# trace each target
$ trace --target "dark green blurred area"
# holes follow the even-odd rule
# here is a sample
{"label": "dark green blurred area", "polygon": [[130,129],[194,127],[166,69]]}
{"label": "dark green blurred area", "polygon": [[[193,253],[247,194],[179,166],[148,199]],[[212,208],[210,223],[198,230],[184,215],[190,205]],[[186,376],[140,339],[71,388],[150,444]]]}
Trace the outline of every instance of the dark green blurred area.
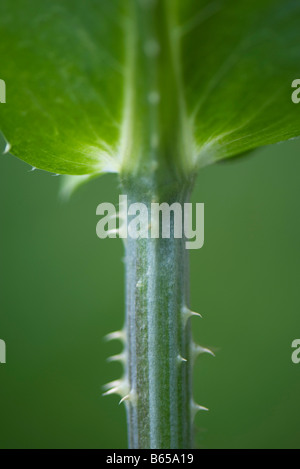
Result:
{"label": "dark green blurred area", "polygon": [[[123,326],[124,304],[123,246],[119,240],[99,240],[96,236],[96,206],[102,202],[118,202],[118,183],[115,177],[107,176],[95,181],[78,192],[67,205],[58,199],[59,178],[42,172],[29,172],[29,167],[8,155],[0,158],[1,227],[0,232],[0,337],[7,343],[7,365],[0,365],[0,448],[126,448],[126,428],[124,407],[118,405],[117,397],[101,397],[103,384],[121,375],[120,365],[106,363],[106,357],[121,350],[118,343],[105,343],[102,336]],[[193,320],[194,336],[198,342],[217,351],[217,359],[206,356],[199,359],[195,371],[195,399],[201,404],[209,407],[211,412],[196,416],[196,446],[206,448],[300,448],[300,366],[291,362],[291,342],[300,336],[300,294],[299,290],[300,252],[299,246],[300,232],[299,210],[300,202],[300,142],[290,142],[258,151],[252,157],[204,169],[199,177],[192,201],[205,203],[205,248],[191,254],[192,280],[192,307],[204,315],[203,321]]]}

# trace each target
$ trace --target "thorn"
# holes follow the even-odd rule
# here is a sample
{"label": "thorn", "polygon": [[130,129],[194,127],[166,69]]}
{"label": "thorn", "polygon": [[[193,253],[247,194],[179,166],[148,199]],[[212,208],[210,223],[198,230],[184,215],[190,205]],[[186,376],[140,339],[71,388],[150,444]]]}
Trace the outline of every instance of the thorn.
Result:
{"label": "thorn", "polygon": [[61,175],[57,173],[58,174],[52,174],[52,177],[57,177],[61,176]]}
{"label": "thorn", "polygon": [[128,395],[129,393],[129,386],[126,380],[118,380],[104,386],[106,388],[110,385],[114,386],[112,387],[102,394],[104,396],[108,396],[114,394],[120,395],[122,399]]}
{"label": "thorn", "polygon": [[120,386],[122,382],[120,381],[122,380],[114,380],[116,381],[112,381],[104,385],[103,384],[103,389],[106,390]]}
{"label": "thorn", "polygon": [[124,402],[128,400],[130,400],[131,396],[132,395],[128,394],[122,398],[119,403],[120,406],[123,402]]}
{"label": "thorn", "polygon": [[187,359],[184,358],[180,355],[179,354],[177,358],[179,363],[187,362]]}
{"label": "thorn", "polygon": [[122,354],[118,354],[107,358],[107,362],[118,362],[125,363],[126,361],[126,357],[125,353],[120,353]]}
{"label": "thorn", "polygon": [[195,316],[201,318],[202,319],[203,318],[201,314],[200,313],[192,312],[191,310],[190,314],[190,318],[191,317]]}
{"label": "thorn", "polygon": [[32,167],[30,171],[29,169],[29,172],[33,172],[37,170],[37,168],[36,167]]}
{"label": "thorn", "polygon": [[200,313],[198,313],[191,311],[188,307],[184,306],[181,311],[182,313],[183,320],[186,322],[188,321],[188,319],[194,316],[196,316],[202,319],[202,317]]}
{"label": "thorn", "polygon": [[137,402],[137,395],[135,391],[135,390],[132,389],[131,391],[120,400],[119,405],[120,405],[124,402],[129,401],[133,404]]}
{"label": "thorn", "polygon": [[199,405],[195,405],[194,409],[195,407],[196,412],[202,411],[209,412],[209,409],[203,406]]}
{"label": "thorn", "polygon": [[209,409],[203,406],[197,404],[193,401],[192,400],[191,409],[192,415],[193,419],[194,419],[198,412],[204,411],[207,412],[209,411]]}
{"label": "thorn", "polygon": [[3,152],[3,155],[5,155],[9,153],[11,149],[11,144],[8,142],[7,141],[5,148]]}
{"label": "thorn", "polygon": [[114,394],[120,394],[119,388],[117,387],[113,387],[115,388],[112,388],[102,394],[103,397],[108,396]]}
{"label": "thorn", "polygon": [[116,331],[111,333],[110,333],[105,336],[104,339],[104,340],[108,342],[110,341],[117,340],[122,340],[120,341],[125,342],[125,335],[124,331]]}
{"label": "thorn", "polygon": [[195,360],[198,356],[199,356],[203,354],[208,354],[214,357],[215,357],[215,355],[210,349],[206,348],[203,347],[194,343],[192,345],[192,354]]}

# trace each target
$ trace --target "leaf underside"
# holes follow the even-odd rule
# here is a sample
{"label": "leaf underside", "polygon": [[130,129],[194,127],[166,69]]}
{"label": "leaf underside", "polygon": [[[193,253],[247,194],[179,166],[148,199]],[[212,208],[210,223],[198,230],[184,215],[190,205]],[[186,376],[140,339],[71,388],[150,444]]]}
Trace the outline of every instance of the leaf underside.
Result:
{"label": "leaf underside", "polygon": [[[156,0],[56,0],[0,0],[0,78],[5,80],[7,88],[6,104],[0,104],[0,129],[11,146],[11,153],[35,167],[59,174],[80,175],[96,175],[105,172],[118,172],[122,166],[122,127],[127,111],[125,101],[128,71],[128,25],[132,21],[131,8],[133,2],[155,3]],[[300,76],[300,4],[298,0],[161,0],[176,19],[169,32],[177,48],[180,84],[188,126],[193,140],[191,146],[193,154],[185,156],[192,159],[195,169],[217,161],[247,152],[257,147],[300,136],[300,109],[291,100],[291,82]]]}

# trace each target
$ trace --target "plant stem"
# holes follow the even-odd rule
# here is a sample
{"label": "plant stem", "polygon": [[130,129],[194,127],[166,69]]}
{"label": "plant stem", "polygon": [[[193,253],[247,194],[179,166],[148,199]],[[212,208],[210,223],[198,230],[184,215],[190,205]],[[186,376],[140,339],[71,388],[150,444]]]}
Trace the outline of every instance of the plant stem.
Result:
{"label": "plant stem", "polygon": [[[192,394],[192,375],[190,317],[191,313],[188,307],[189,299],[189,267],[188,252],[185,247],[185,239],[175,239],[172,235],[170,239],[128,239],[126,247],[127,310],[126,323],[127,338],[126,347],[126,380],[129,392],[125,399],[128,417],[129,442],[131,448],[172,449],[191,448],[193,443],[192,420],[193,407]],[[142,202],[147,205],[149,213],[152,197],[144,196],[142,201],[132,188],[128,193],[128,203]],[[170,205],[174,202],[178,202],[182,205],[189,199],[189,188],[185,187],[182,191],[167,200]],[[173,234],[174,220],[171,220],[171,234]]]}
{"label": "plant stem", "polygon": [[[107,384],[107,394],[118,393],[127,406],[129,441],[130,448],[139,449],[190,449],[193,445],[193,419],[196,412],[202,408],[192,400],[192,369],[195,356],[207,351],[193,344],[189,318],[194,315],[189,307],[189,262],[184,237],[174,238],[174,220],[171,216],[170,230],[172,236],[165,240],[161,235],[155,239],[150,236],[133,239],[129,236],[126,243],[126,324],[123,332],[111,334],[110,338],[123,338],[125,347],[124,354],[112,358],[122,360],[126,366],[124,379]],[[194,149],[190,123],[187,119],[182,90],[177,44],[178,38],[174,33],[176,22],[176,2],[169,0],[131,0],[132,14],[128,26],[127,60],[128,64],[125,91],[125,112],[120,152],[123,156],[120,173],[123,192],[128,198],[128,204],[143,203],[151,214],[151,203],[180,204],[182,208],[188,202],[194,179],[194,167],[191,163]]]}

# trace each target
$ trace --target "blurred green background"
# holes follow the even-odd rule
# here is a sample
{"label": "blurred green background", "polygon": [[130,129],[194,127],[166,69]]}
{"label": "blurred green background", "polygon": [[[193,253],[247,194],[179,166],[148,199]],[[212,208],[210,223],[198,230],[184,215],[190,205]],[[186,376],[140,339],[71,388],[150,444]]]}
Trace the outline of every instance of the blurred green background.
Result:
{"label": "blurred green background", "polygon": [[[125,407],[119,406],[117,397],[101,397],[103,384],[120,376],[122,368],[117,364],[106,364],[106,357],[121,350],[118,343],[105,343],[102,336],[123,326],[124,302],[123,248],[120,240],[99,240],[96,236],[96,206],[102,202],[118,202],[118,183],[114,176],[106,176],[81,189],[68,204],[58,198],[59,178],[39,171],[30,173],[28,166],[7,155],[0,158],[0,266],[0,337],[7,343],[7,365],[0,365],[0,448],[126,448]],[[205,356],[198,360],[194,376],[194,392],[197,402],[210,408],[210,413],[198,415],[196,419],[196,443],[200,448],[300,448],[300,367],[291,362],[291,342],[300,336],[300,293],[299,289],[300,255],[299,243],[300,233],[299,207],[300,203],[300,142],[294,141],[259,150],[248,158],[207,168],[201,172],[193,198],[193,202],[204,202],[206,207],[205,224],[206,237],[205,248],[191,254],[192,286],[192,307],[203,314],[204,320],[193,320],[194,337],[201,345],[210,346],[217,350],[217,359]]]}

